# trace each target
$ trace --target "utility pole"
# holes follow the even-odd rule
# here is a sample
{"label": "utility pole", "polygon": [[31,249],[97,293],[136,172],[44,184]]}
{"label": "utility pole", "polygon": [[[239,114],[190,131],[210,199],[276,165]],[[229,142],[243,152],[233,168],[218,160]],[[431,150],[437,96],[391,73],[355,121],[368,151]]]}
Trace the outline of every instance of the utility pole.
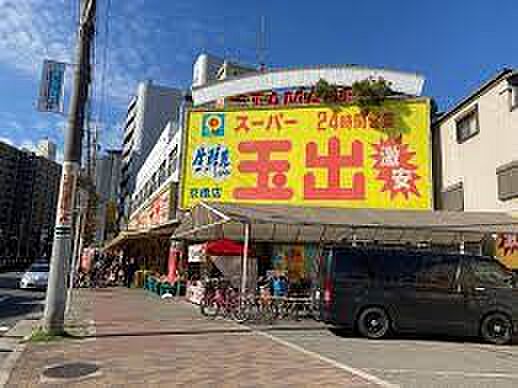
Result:
{"label": "utility pole", "polygon": [[56,222],[44,316],[42,329],[47,333],[59,335],[64,333],[64,320],[66,301],[66,277],[65,268],[71,257],[72,233],[72,222],[77,182],[81,165],[81,151],[86,102],[87,102],[90,79],[90,61],[92,42],[94,37],[95,27],[96,0],[80,0],[81,8],[80,16],[72,98],[70,106],[67,131],[65,137],[64,160],[58,201]]}

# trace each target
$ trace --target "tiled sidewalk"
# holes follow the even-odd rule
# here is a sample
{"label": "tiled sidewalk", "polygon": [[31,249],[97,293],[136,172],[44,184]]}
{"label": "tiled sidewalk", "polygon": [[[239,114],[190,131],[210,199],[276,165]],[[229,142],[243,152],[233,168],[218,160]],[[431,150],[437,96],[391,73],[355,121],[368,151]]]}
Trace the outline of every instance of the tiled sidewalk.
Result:
{"label": "tiled sidewalk", "polygon": [[[11,375],[8,387],[113,387],[122,386],[159,387],[360,387],[370,386],[369,382],[310,356],[286,347],[234,323],[221,320],[211,321],[202,317],[194,306],[182,301],[163,300],[142,290],[109,289],[105,290],[80,290],[74,295],[73,326],[88,337],[81,340],[66,340],[44,344],[29,344]],[[48,380],[41,377],[43,371],[47,366],[78,361],[97,364],[99,371],[94,375],[78,380]],[[91,320],[95,320],[95,332],[87,325]]]}

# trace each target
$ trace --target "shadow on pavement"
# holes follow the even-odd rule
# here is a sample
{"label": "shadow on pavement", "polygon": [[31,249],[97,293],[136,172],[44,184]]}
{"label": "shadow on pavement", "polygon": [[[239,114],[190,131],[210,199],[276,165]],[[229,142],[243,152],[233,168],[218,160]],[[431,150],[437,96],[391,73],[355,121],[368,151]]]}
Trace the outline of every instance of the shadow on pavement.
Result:
{"label": "shadow on pavement", "polygon": [[0,314],[0,319],[11,318],[26,315],[30,313],[40,311],[38,310],[43,310],[43,305],[39,304],[42,298],[36,298],[33,296],[8,296],[7,298],[3,299],[1,303]]}
{"label": "shadow on pavement", "polygon": [[[382,339],[384,341],[399,341],[404,340],[437,342],[454,343],[486,344],[482,340],[476,337],[463,337],[439,334],[406,334],[396,333]],[[357,334],[352,329],[332,328],[328,331],[339,337],[346,338],[369,339],[364,338]],[[370,341],[376,341],[375,339]]]}
{"label": "shadow on pavement", "polygon": [[98,333],[91,335],[77,337],[78,339],[99,338],[126,337],[141,337],[164,336],[192,336],[216,334],[250,334],[256,331],[292,331],[290,332],[298,331],[302,332],[327,330],[327,328],[321,327],[274,327],[276,326],[263,327],[249,326],[249,327],[222,329],[181,330],[169,330],[126,332],[114,332]]}
{"label": "shadow on pavement", "polygon": [[244,327],[243,329],[218,329],[196,330],[176,330],[154,331],[131,332],[109,333],[105,333],[90,335],[82,336],[77,338],[83,339],[92,338],[101,338],[124,337],[141,337],[164,336],[192,336],[212,334],[235,334],[252,333],[253,331]]}

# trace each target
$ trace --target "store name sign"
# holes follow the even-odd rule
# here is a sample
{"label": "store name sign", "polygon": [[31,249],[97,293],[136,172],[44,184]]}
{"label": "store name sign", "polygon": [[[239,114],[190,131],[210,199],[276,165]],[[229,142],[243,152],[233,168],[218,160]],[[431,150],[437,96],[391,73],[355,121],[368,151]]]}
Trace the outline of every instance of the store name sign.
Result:
{"label": "store name sign", "polygon": [[165,223],[170,220],[171,206],[171,200],[172,192],[170,188],[169,188],[160,194],[147,206],[131,218],[129,225],[129,229],[135,230],[160,225]]}
{"label": "store name sign", "polygon": [[[230,97],[226,99],[227,104],[233,106],[285,106],[319,104],[323,103],[322,99],[318,97],[314,88],[300,88],[296,89],[289,89],[268,91],[258,92]],[[338,87],[334,96],[330,98],[330,102],[340,104],[352,102],[354,98],[352,88],[348,87]]]}
{"label": "store name sign", "polygon": [[283,108],[234,110],[209,112],[193,111],[189,116],[185,161],[183,165],[182,206],[187,209],[200,202],[216,201],[234,203],[290,204],[300,206],[320,206],[397,209],[431,209],[430,129],[428,100],[418,100],[388,100],[378,107],[372,107],[367,113],[356,105],[310,106]]}

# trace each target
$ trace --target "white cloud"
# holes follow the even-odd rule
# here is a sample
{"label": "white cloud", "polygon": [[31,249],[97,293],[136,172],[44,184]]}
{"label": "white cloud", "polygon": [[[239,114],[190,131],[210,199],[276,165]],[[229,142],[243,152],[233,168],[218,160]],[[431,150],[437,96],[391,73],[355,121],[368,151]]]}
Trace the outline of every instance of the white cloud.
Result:
{"label": "white cloud", "polygon": [[36,152],[37,148],[37,144],[32,140],[30,139],[26,139],[22,141],[19,147],[19,148],[24,149],[26,149],[32,152]]}
{"label": "white cloud", "polygon": [[14,145],[14,143],[10,138],[4,137],[0,137],[0,142],[2,142],[12,146]]}
{"label": "white cloud", "polygon": [[71,50],[73,46],[72,15],[67,14],[67,10],[70,10],[69,2],[65,0],[56,0],[52,1],[40,0],[0,0],[0,44],[0,61],[32,75],[38,73],[44,58],[48,58],[69,62],[71,57]]}
{"label": "white cloud", "polygon": [[[108,123],[101,136],[103,146],[118,146],[122,138],[121,125],[113,125],[115,121],[123,119],[125,108],[135,91],[138,81],[152,79],[171,86],[187,85],[192,72],[191,66],[198,51],[210,47],[220,49],[225,46],[217,41],[224,32],[223,26],[230,22],[217,15],[211,16],[204,15],[191,2],[167,2],[168,14],[159,13],[158,9],[163,9],[164,0],[149,0],[111,1],[109,19],[106,14],[108,0],[98,0],[97,9],[96,60],[94,71],[94,94],[93,119]],[[75,36],[75,21],[79,0],[0,0],[0,62],[17,70],[38,81],[43,61],[45,58],[73,63]],[[47,132],[60,137],[58,128],[66,127],[66,121],[56,122],[55,118],[49,118],[46,125],[42,120],[34,126],[27,126],[24,120],[21,125],[14,118],[10,123],[0,117],[0,125],[18,132],[17,139],[25,138],[28,130],[34,130],[35,138]],[[69,96],[72,71],[67,74],[67,96]],[[106,28],[109,28],[109,38],[106,42]],[[101,98],[103,89],[106,98]],[[104,78],[104,89],[100,85]],[[99,104],[104,101],[102,109]],[[103,78],[103,68],[106,72]]]}

